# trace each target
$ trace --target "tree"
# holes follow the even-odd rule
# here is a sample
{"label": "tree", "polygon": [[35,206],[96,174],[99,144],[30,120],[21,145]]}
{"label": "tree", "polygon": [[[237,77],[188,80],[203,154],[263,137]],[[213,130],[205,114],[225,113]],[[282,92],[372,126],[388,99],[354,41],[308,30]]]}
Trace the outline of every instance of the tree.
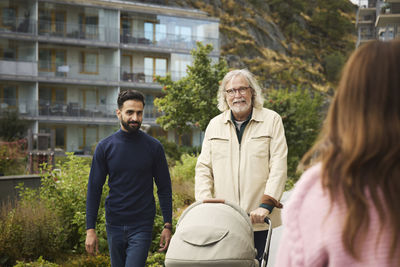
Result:
{"label": "tree", "polygon": [[163,114],[157,118],[157,121],[165,130],[172,129],[176,130],[180,134],[184,133],[194,126],[199,127],[203,132],[206,128],[210,119],[220,113],[217,107],[217,95],[219,84],[228,70],[227,64],[225,60],[221,59],[216,63],[212,64],[212,59],[208,56],[213,49],[211,44],[204,45],[198,41],[197,48],[191,52],[194,59],[192,67],[188,65],[187,76],[177,81],[173,81],[169,74],[165,77],[157,77],[156,81],[162,85],[165,95],[161,98],[155,99],[154,103]]}
{"label": "tree", "polygon": [[299,89],[290,92],[288,89],[281,89],[279,90],[271,90],[268,94],[268,101],[264,102],[264,106],[277,112],[282,118],[284,126],[286,139],[288,147],[288,187],[292,186],[298,179],[297,166],[303,155],[308,151],[315,141],[319,133],[322,122],[323,112],[324,96],[320,93],[316,91],[303,90]]}
{"label": "tree", "polygon": [[1,114],[0,119],[0,140],[7,141],[12,141],[20,139],[25,137],[28,126],[27,121],[25,120],[20,119],[17,112],[15,111],[6,111]]}

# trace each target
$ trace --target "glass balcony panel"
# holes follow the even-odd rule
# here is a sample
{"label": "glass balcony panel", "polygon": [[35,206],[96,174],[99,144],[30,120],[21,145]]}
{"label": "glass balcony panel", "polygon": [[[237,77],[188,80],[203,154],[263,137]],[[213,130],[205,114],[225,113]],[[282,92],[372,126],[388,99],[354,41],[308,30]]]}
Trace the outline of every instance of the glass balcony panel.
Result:
{"label": "glass balcony panel", "polygon": [[49,20],[39,20],[39,35],[43,36],[56,37],[76,39],[85,40],[107,42],[118,42],[118,29],[116,28],[87,23],[83,24],[75,23],[66,23],[62,21],[56,21],[56,22]]}
{"label": "glass balcony panel", "polygon": [[39,77],[61,77],[67,79],[76,79],[102,81],[118,81],[118,73],[119,67],[102,64],[93,64],[87,63],[83,64],[75,63],[65,63],[62,65],[56,62],[46,61],[39,61]]}
{"label": "glass balcony panel", "polygon": [[31,19],[28,17],[18,17],[11,21],[8,21],[6,25],[4,25],[0,26],[0,33],[3,32],[23,33],[30,34],[35,34],[36,23],[35,20]]}

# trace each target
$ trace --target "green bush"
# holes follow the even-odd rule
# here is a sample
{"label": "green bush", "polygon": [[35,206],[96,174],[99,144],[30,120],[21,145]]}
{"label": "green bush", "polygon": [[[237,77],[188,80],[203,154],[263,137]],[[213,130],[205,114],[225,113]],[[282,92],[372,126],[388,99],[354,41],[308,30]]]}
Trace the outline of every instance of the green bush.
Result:
{"label": "green bush", "polygon": [[175,166],[171,168],[171,176],[174,199],[177,203],[175,203],[175,208],[181,207],[185,205],[189,205],[195,201],[194,194],[194,184],[195,168],[197,161],[197,156],[188,154],[182,154],[182,155],[179,161],[176,161]]}
{"label": "green bush", "polygon": [[17,140],[20,139],[24,138],[28,129],[28,121],[20,118],[17,111],[15,110],[9,110],[11,111],[6,111],[1,113],[0,116],[0,140],[9,141]]}
{"label": "green bush", "polygon": [[[87,185],[90,167],[87,159],[75,156],[69,153],[66,160],[62,163],[57,165],[57,169],[51,170],[45,165],[41,175],[41,180],[42,186],[36,190],[28,188],[21,188],[21,197],[27,201],[32,201],[38,198],[42,202],[60,218],[63,225],[64,233],[68,236],[63,249],[74,252],[85,252],[85,248],[84,244],[86,237],[86,197]],[[107,182],[104,187],[99,209],[96,229],[99,240],[99,248],[101,252],[106,252],[108,249],[106,238],[104,202],[108,192]]]}
{"label": "green bush", "polygon": [[344,64],[346,60],[346,57],[342,54],[340,52],[336,51],[335,53],[329,54],[323,57],[323,65],[328,82],[329,81],[334,83],[338,81],[339,75]]}
{"label": "green bush", "polygon": [[111,265],[110,258],[108,255],[104,254],[93,255],[83,254],[85,255],[80,255],[80,256],[70,260],[68,263],[64,264],[63,263],[63,267],[72,267],[76,266],[83,267],[110,267]]}
{"label": "green bush", "polygon": [[175,161],[179,160],[181,155],[181,153],[177,144],[168,140],[167,138],[161,136],[156,138],[161,142],[162,146],[163,144],[164,152],[165,152],[168,163],[169,166],[173,165]]}
{"label": "green bush", "polygon": [[149,253],[146,263],[146,266],[149,267],[160,267],[164,266],[165,256],[165,254],[163,253]]}
{"label": "green bush", "polygon": [[285,130],[285,134],[288,147],[288,176],[287,189],[291,188],[300,175],[297,171],[297,165],[304,154],[313,144],[319,133],[322,121],[322,112],[323,97],[320,93],[303,90],[290,91],[286,89],[287,90],[273,90],[268,93],[268,101],[264,102],[264,106],[277,112],[282,118]]}
{"label": "green bush", "polygon": [[30,260],[37,259],[40,255],[48,259],[56,259],[63,251],[63,245],[66,240],[66,234],[64,233],[62,220],[40,200],[34,200],[32,201],[18,201],[12,205],[12,203],[6,203],[2,205],[0,215],[0,266],[11,266],[18,260]]}
{"label": "green bush", "polygon": [[39,257],[35,262],[31,262],[27,263],[21,261],[17,261],[17,264],[13,266],[15,267],[57,267],[60,265],[53,263],[52,263],[43,259],[43,257]]}

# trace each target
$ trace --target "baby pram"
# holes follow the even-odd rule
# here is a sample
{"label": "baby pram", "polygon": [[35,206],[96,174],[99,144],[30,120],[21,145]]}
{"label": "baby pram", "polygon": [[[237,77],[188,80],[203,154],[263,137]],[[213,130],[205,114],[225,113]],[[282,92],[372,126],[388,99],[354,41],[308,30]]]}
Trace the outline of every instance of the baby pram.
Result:
{"label": "baby pram", "polygon": [[[247,214],[236,204],[221,200],[208,200],[201,202],[195,202],[183,212],[177,224],[175,233],[172,238],[166,256],[165,267],[181,267],[185,266],[196,267],[204,266],[249,267],[258,267],[260,263],[256,259],[256,250],[254,247],[254,240],[252,224]],[[272,231],[270,219],[266,218],[269,228],[263,259],[261,263],[262,267],[266,267],[266,256],[268,252]]]}

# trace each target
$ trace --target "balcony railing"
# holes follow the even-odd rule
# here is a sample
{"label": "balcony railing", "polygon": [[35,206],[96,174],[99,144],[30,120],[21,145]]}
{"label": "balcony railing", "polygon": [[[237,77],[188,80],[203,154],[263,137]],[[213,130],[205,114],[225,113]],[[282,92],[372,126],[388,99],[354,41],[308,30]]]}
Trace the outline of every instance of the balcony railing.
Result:
{"label": "balcony railing", "polygon": [[36,21],[32,19],[26,18],[19,18],[21,17],[17,18],[12,22],[8,22],[8,24],[6,25],[2,25],[0,28],[0,33],[4,32],[11,33],[16,33],[35,34],[36,32]]}
{"label": "balcony railing", "polygon": [[39,77],[44,77],[58,79],[69,79],[86,80],[97,81],[114,82],[118,81],[119,77],[118,78],[119,67],[102,64],[89,64],[67,63],[63,64],[46,61],[39,61],[38,70]]}
{"label": "balcony railing", "polygon": [[[33,117],[37,119],[38,116],[42,118],[51,119],[52,117],[55,119],[62,118],[66,120],[70,119],[76,121],[82,120],[86,120],[89,118],[96,119],[113,119],[117,117],[115,111],[117,107],[116,105],[98,104],[100,105],[92,104],[87,104],[83,105],[78,102],[53,102],[46,100],[40,99],[39,102],[35,101],[22,100],[13,98],[2,98],[0,101],[0,115],[8,111],[18,112],[19,115],[23,117]],[[161,115],[153,105],[146,105],[144,111],[144,120],[154,121],[156,117]]]}
{"label": "balcony railing", "polygon": [[4,60],[0,60],[0,74],[5,75],[20,75],[33,76],[37,76],[37,62],[28,61],[20,60],[6,60],[2,59]]}
{"label": "balcony railing", "polygon": [[118,43],[118,29],[110,27],[97,25],[93,25],[74,23],[56,22],[45,20],[39,20],[39,28],[38,26],[40,36],[45,36],[63,38],[67,38],[83,40],[94,41],[107,42]]}
{"label": "balcony railing", "polygon": [[[145,74],[148,73],[153,73],[153,70],[142,70],[144,69],[133,70],[132,72],[128,72],[121,69],[121,81],[129,82],[142,83],[156,83],[155,81],[155,77],[157,74],[156,75],[150,74]],[[172,81],[176,81],[186,76],[186,72],[181,72],[175,71],[173,72],[168,72],[171,76]],[[160,72],[156,70],[155,73],[162,73],[166,71],[160,71]],[[164,75],[157,75],[160,76],[166,76]]]}
{"label": "balcony railing", "polygon": [[135,34],[125,33],[120,36],[120,42],[124,44],[142,45],[146,45],[155,47],[166,48],[180,49],[189,50],[196,48],[196,42],[201,42],[205,44],[212,44],[214,48],[214,51],[218,51],[219,46],[218,39],[214,38],[208,38],[196,36],[187,36],[172,34],[160,33],[156,33],[154,38],[149,36],[153,36],[153,33],[139,32]]}

